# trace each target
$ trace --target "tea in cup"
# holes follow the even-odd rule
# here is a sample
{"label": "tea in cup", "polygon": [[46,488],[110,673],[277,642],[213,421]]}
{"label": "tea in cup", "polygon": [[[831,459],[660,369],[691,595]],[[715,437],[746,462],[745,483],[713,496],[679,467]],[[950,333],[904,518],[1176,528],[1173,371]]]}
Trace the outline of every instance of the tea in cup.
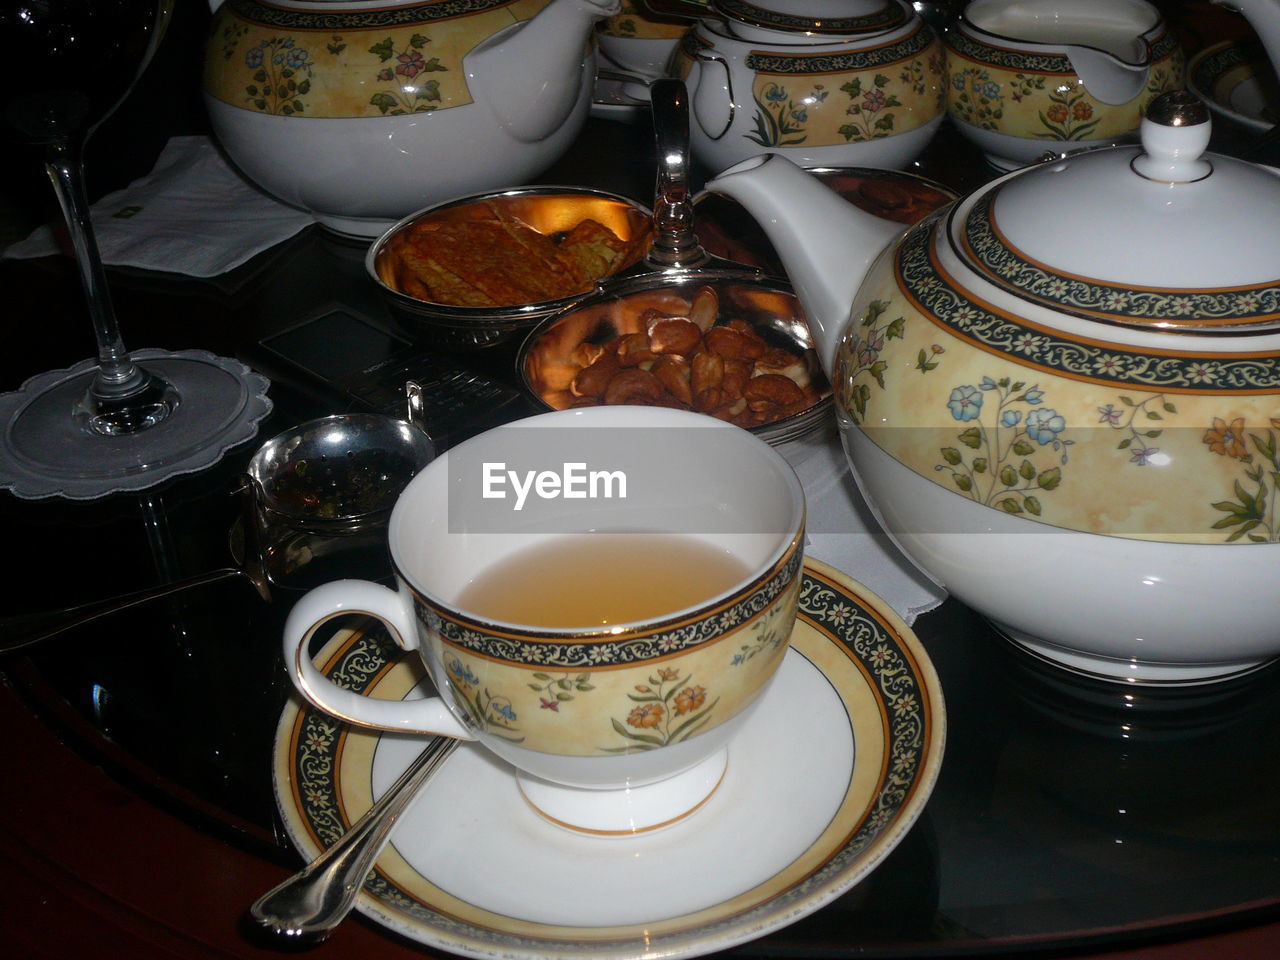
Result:
{"label": "tea in cup", "polygon": [[[768,444],[740,428],[700,414],[655,407],[619,406],[572,409],[535,416],[488,431],[447,451],[419,473],[399,497],[388,527],[396,589],[353,579],[326,584],[301,598],[285,624],[284,655],[295,686],[311,704],[352,723],[403,732],[430,733],[476,741],[515,767],[518,786],[534,809],[553,822],[591,833],[622,834],[651,829],[687,816],[711,796],[723,775],[732,741],[759,702],[787,652],[797,604],[803,560],[805,502],[795,472]],[[382,618],[403,648],[420,658],[439,695],[401,701],[371,699],[333,684],[311,663],[307,644],[320,623],[352,611]]]}

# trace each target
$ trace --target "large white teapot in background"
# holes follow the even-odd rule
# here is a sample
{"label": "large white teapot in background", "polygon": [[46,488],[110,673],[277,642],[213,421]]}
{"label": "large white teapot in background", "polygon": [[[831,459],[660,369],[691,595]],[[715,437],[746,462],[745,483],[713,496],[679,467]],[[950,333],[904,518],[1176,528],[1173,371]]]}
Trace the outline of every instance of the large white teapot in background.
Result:
{"label": "large white teapot in background", "polygon": [[595,78],[594,23],[619,9],[619,0],[424,0],[228,0],[217,7],[206,51],[204,90],[213,131],[231,158],[250,179],[284,201],[313,212],[322,224],[340,233],[369,239],[415,209],[455,196],[528,181],[557,160],[572,145],[587,117]]}
{"label": "large white teapot in background", "polygon": [[[763,152],[781,153],[804,167],[867,166],[885,168],[904,168],[924,149],[944,117],[944,59],[940,39],[906,0],[710,0],[709,8],[682,39],[673,60],[673,72],[684,80],[690,91],[691,151],[699,161],[714,171]],[[646,0],[660,10],[672,9],[671,0]]]}
{"label": "large white teapot in background", "polygon": [[1141,683],[1196,683],[1238,675],[1280,655],[1280,186],[1277,171],[1204,152],[1208,142],[1209,114],[1200,100],[1179,91],[1155,100],[1142,124],[1142,147],[1104,148],[1010,173],[907,230],[839,203],[811,176],[778,156],[739,163],[707,186],[736,199],[766,228],[806,309],[832,380],[843,441],[857,480],[886,529],[921,568],[1034,654],[1089,675]]}

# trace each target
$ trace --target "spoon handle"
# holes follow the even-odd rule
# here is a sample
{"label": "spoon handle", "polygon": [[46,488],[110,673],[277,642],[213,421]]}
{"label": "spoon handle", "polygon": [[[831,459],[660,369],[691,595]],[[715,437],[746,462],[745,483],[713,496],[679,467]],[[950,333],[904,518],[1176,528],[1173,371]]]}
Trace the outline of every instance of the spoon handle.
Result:
{"label": "spoon handle", "polygon": [[223,568],[129,594],[88,603],[80,606],[0,618],[0,656],[20,650],[62,633],[72,628],[112,613],[168,596],[198,586],[244,575],[240,568]]}
{"label": "spoon handle", "polygon": [[250,909],[250,916],[261,926],[276,935],[298,944],[319,942],[325,939],[349,913],[368,875],[402,813],[426,783],[462,741],[437,736],[396,781],[344,835],[303,869],[259,898]]}

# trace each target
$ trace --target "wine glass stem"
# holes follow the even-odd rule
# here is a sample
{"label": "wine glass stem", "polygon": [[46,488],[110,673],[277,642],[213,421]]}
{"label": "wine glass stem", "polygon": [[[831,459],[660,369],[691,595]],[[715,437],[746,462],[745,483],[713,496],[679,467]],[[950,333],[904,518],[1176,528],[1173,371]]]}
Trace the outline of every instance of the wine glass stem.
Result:
{"label": "wine glass stem", "polygon": [[88,199],[84,184],[81,141],[70,138],[52,140],[46,147],[45,166],[67,224],[97,343],[98,372],[90,392],[103,398],[120,399],[144,388],[148,377],[129,358],[121,337],[92,226]]}

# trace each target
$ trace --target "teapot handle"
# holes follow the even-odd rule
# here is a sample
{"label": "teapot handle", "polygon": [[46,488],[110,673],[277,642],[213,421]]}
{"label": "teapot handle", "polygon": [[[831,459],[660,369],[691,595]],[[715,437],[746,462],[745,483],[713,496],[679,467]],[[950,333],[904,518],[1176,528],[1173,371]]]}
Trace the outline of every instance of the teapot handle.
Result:
{"label": "teapot handle", "polygon": [[[724,137],[732,125],[736,112],[731,73],[728,63],[722,57],[703,51],[694,53],[697,77],[691,92],[693,113],[699,124],[710,140],[717,141]],[[718,90],[712,90],[708,75],[711,64],[717,64],[724,74],[723,86]],[[691,70],[690,79],[695,74]]]}
{"label": "teapot handle", "polygon": [[637,4],[642,14],[648,13],[659,19],[665,18],[678,20],[694,23],[706,17],[709,12],[707,4],[698,0],[638,0]]}

